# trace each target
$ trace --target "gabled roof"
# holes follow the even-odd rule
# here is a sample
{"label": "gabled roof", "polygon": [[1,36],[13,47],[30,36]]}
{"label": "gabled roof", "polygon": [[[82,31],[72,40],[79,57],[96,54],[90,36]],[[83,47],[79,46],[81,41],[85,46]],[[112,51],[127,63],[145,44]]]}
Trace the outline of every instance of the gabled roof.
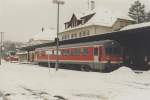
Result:
{"label": "gabled roof", "polygon": [[68,23],[74,18],[78,19],[74,13],[73,14],[71,18],[68,22],[64,22],[67,23]]}
{"label": "gabled roof", "polygon": [[112,27],[115,22],[119,19],[129,20],[130,21],[134,21],[133,19],[126,15],[123,15],[117,12],[112,11],[103,7],[99,7],[93,10],[88,10],[81,14],[82,13],[78,14],[76,14],[74,15],[78,18],[76,19],[80,19],[83,18],[89,15],[93,15],[92,14],[94,15],[90,17],[88,21],[84,24],[76,26],[77,27],[69,28],[65,29],[64,31],[68,31],[74,29],[80,28],[86,26],[94,25],[98,25],[108,27]]}
{"label": "gabled roof", "polygon": [[100,7],[96,9],[88,12],[85,14],[88,14],[89,12],[89,14],[93,12],[93,13],[97,13],[86,23],[88,24],[92,24],[99,25],[103,26],[112,27],[115,22],[116,22],[118,18],[128,20],[135,21],[129,17],[130,16],[120,14],[120,13],[112,11],[108,9],[101,7]]}

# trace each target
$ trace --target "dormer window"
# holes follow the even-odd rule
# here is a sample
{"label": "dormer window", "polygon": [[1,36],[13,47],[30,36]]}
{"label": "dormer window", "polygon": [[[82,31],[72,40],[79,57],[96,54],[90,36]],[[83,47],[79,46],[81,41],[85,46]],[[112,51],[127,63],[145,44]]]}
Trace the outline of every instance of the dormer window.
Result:
{"label": "dormer window", "polygon": [[81,22],[82,26],[84,23],[84,19],[82,19]]}
{"label": "dormer window", "polygon": [[68,23],[65,23],[65,29],[69,28],[68,27]]}
{"label": "dormer window", "polygon": [[95,14],[94,12],[93,14],[87,15],[82,17],[78,19],[75,15],[76,14],[73,14],[71,19],[70,20],[70,21],[65,23],[65,29],[70,28],[77,27],[75,26],[83,25],[89,21]]}

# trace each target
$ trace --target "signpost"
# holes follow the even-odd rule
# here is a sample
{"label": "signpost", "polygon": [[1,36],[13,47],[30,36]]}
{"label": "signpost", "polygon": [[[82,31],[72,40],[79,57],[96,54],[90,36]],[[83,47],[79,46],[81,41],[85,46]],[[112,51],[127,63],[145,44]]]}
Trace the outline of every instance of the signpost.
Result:
{"label": "signpost", "polygon": [[48,56],[48,65],[49,71],[50,73],[50,68],[51,68],[50,64],[50,60],[49,57],[51,53],[51,51],[46,51],[46,53]]}
{"label": "signpost", "polygon": [[1,60],[2,58],[2,53],[3,41],[3,36],[4,32],[0,32],[1,36],[1,40],[0,47],[0,66],[2,62]]}

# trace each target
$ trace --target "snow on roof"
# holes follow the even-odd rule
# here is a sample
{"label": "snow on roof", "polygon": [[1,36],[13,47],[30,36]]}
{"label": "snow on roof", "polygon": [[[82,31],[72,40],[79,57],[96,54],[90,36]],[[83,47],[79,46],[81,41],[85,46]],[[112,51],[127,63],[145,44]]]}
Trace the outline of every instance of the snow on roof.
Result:
{"label": "snow on roof", "polygon": [[146,27],[150,26],[150,22],[147,22],[138,24],[129,25],[121,29],[122,30],[127,30],[139,28]]}
{"label": "snow on roof", "polygon": [[[92,23],[99,25],[111,27],[115,22],[118,18],[128,20],[132,20],[132,21],[134,20],[129,17],[130,16],[124,15],[123,14],[113,11],[112,11],[109,9],[107,9],[103,7],[98,7],[100,8],[96,8],[96,9],[92,11],[96,13],[89,21],[87,24],[91,24],[89,23],[94,24]],[[89,13],[91,14],[93,12],[90,11]]]}
{"label": "snow on roof", "polygon": [[128,20],[134,21],[133,19],[126,15],[124,15],[114,11],[112,11],[103,7],[97,7],[99,8],[95,8],[94,10],[87,10],[83,13],[75,13],[76,16],[79,20],[81,17],[85,17],[84,16],[96,13],[88,22],[82,25],[77,26],[77,27],[65,29],[65,31],[71,30],[74,29],[81,28],[85,26],[93,25],[97,25],[109,27],[112,27],[115,22],[116,22],[118,18]]}
{"label": "snow on roof", "polygon": [[40,32],[31,38],[34,40],[54,40],[56,36],[56,34],[55,30],[49,29],[47,29],[42,32]]}

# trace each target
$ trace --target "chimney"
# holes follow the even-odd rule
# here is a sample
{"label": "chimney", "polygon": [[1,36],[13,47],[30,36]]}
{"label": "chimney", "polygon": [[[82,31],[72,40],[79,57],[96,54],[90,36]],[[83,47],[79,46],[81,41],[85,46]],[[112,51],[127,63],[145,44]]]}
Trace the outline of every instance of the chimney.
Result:
{"label": "chimney", "polygon": [[95,9],[95,1],[92,0],[90,3],[91,3],[91,10]]}
{"label": "chimney", "polygon": [[44,27],[42,27],[41,31],[42,29],[42,33],[44,31]]}

